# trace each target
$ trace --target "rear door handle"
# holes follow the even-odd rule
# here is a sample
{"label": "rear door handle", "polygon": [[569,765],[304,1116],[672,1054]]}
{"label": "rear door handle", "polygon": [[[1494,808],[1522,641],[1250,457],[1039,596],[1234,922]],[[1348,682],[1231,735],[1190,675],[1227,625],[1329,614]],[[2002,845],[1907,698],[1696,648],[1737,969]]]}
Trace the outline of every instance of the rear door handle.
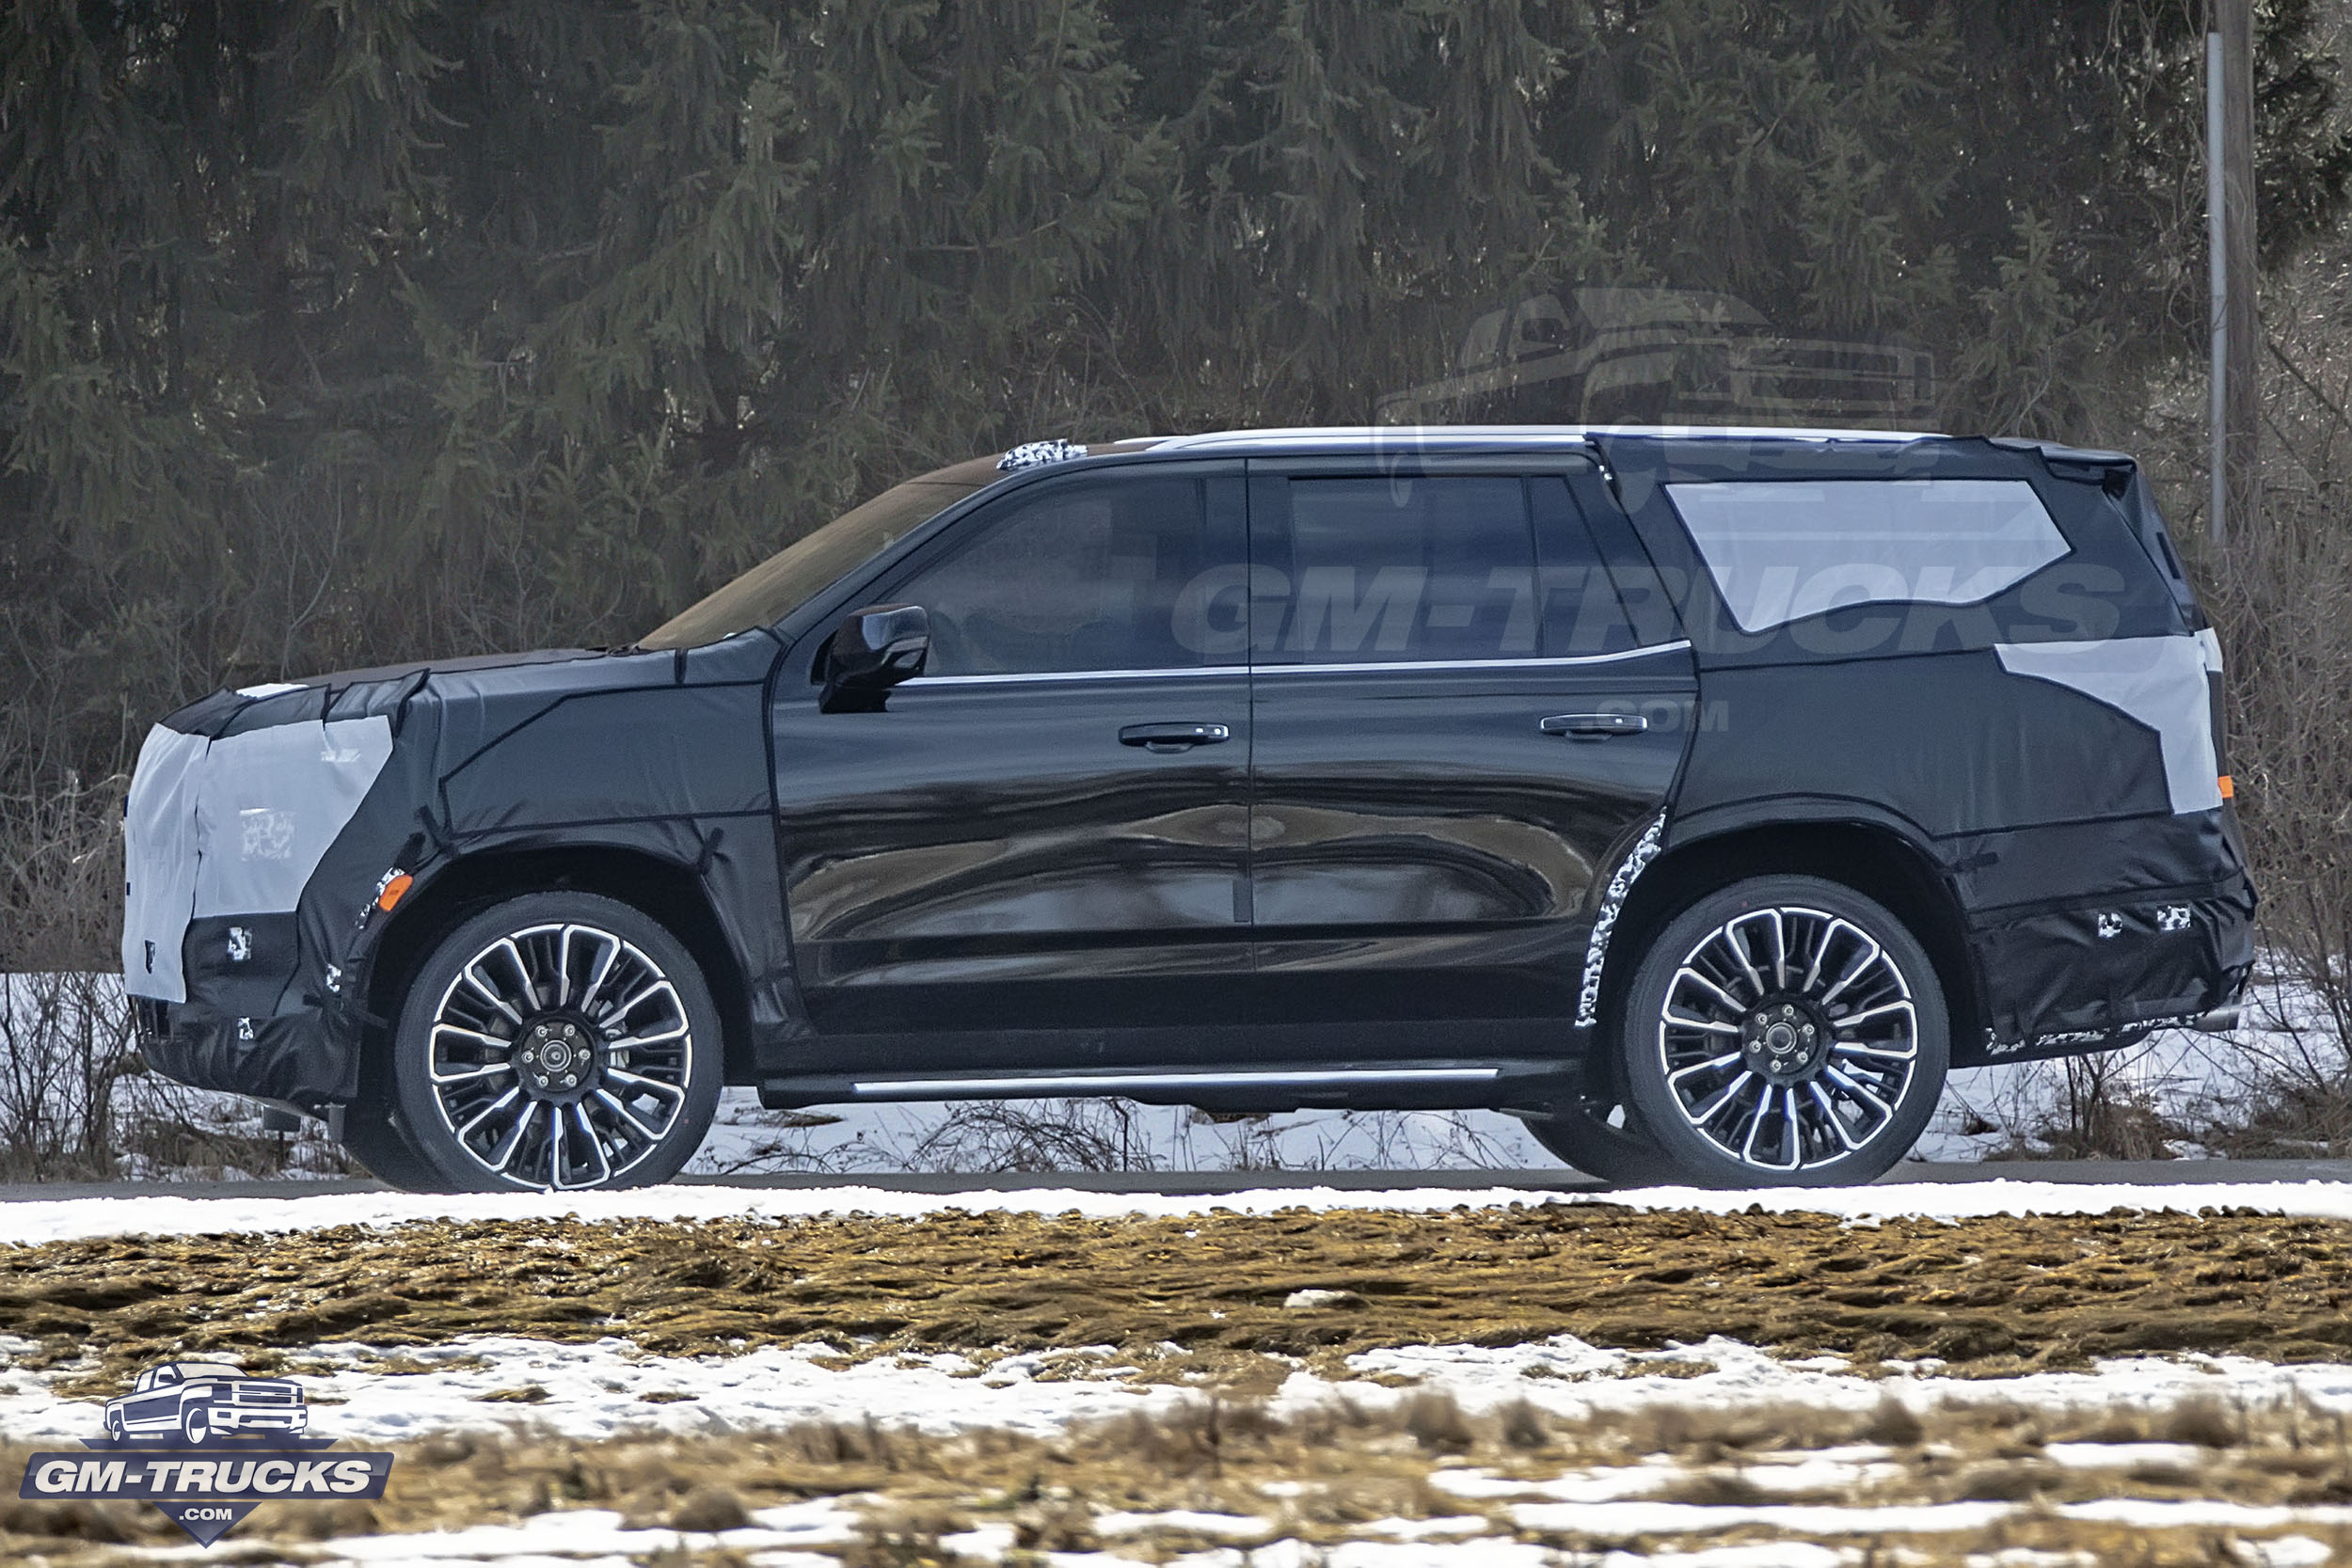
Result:
{"label": "rear door handle", "polygon": [[1142,747],[1158,753],[1179,752],[1200,745],[1223,743],[1231,738],[1230,727],[1222,723],[1196,722],[1169,722],[1130,725],[1120,729],[1119,739],[1123,745]]}
{"label": "rear door handle", "polygon": [[1541,719],[1539,728],[1546,735],[1565,735],[1577,739],[1598,739],[1615,736],[1644,733],[1648,728],[1646,718],[1636,714],[1611,713],[1607,714],[1578,714],[1549,717]]}

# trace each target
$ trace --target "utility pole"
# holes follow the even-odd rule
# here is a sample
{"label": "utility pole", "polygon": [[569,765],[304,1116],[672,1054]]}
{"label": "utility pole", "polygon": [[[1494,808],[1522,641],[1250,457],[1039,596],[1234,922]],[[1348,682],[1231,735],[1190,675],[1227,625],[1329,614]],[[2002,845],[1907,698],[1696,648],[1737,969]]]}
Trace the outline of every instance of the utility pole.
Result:
{"label": "utility pole", "polygon": [[2247,538],[2260,507],[2257,473],[2260,414],[2258,293],[2252,108],[2253,86],[2253,0],[2211,0],[2212,28],[2206,40],[2207,175],[2212,360],[2210,538],[2222,548],[2232,531]]}

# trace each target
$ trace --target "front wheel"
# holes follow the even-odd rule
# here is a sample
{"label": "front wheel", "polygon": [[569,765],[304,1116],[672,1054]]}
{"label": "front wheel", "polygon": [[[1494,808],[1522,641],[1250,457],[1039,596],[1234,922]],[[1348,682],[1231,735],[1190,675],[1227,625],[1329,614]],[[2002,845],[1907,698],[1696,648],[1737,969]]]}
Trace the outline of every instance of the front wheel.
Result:
{"label": "front wheel", "polygon": [[409,989],[392,1040],[391,1066],[403,1129],[422,1159],[458,1190],[617,1188],[654,1184],[673,1177],[702,1143],[712,1118],[723,1070],[717,1012],[700,971],[682,944],[643,911],[601,895],[559,891],[517,897],[469,919],[444,937]]}
{"label": "front wheel", "polygon": [[1932,1115],[1946,1078],[1949,1051],[1948,1013],[1931,960],[1915,936],[1885,908],[1853,890],[1820,878],[1775,876],[1748,879],[1705,896],[1666,925],[1642,958],[1616,1021],[1628,1093],[1643,1128],[1690,1181],[1711,1187],[1841,1185],[1871,1181],[1907,1155]]}

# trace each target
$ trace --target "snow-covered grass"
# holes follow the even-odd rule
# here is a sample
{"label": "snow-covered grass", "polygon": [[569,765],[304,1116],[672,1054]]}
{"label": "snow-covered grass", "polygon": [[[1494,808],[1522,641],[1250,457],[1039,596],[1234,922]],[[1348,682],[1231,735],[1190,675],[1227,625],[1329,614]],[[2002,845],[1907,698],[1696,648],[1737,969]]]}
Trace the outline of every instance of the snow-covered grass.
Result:
{"label": "snow-covered grass", "polygon": [[[2082,1373],[1959,1380],[1925,1364],[1867,1375],[1831,1357],[1782,1361],[1724,1339],[1653,1352],[1613,1351],[1565,1338],[1513,1347],[1434,1346],[1350,1356],[1348,1380],[1292,1368],[1267,1397],[1229,1405],[1223,1427],[1199,1390],[1084,1350],[990,1361],[946,1355],[840,1366],[812,1348],[697,1359],[647,1357],[617,1340],[574,1347],[487,1337],[429,1353],[323,1344],[301,1368],[320,1433],[403,1447],[401,1528],[341,1529],[325,1541],[269,1538],[299,1513],[278,1509],[240,1528],[254,1560],[441,1568],[730,1560],[756,1568],[817,1568],[946,1559],[1090,1568],[1153,1562],[1202,1568],[1469,1568],[1671,1564],[1686,1568],[1856,1568],[1865,1561],[1977,1568],[2062,1568],[2117,1560],[2204,1560],[2317,1568],[2352,1528],[2352,1510],[2327,1490],[2343,1464],[2325,1431],[2352,1410],[2352,1366],[2280,1368],[2225,1358],[2114,1361]],[[0,1442],[56,1442],[88,1434],[94,1406],[41,1398],[45,1375],[11,1369],[0,1396]],[[2181,1410],[2237,1411],[2235,1433],[2194,1444],[2149,1439]],[[566,1480],[580,1506],[555,1507],[532,1474]],[[146,1547],[138,1560],[201,1560],[192,1549]],[[933,1446],[908,1449],[892,1432],[925,1433]],[[2044,1435],[2113,1429],[2121,1440]],[[805,1456],[834,1445],[830,1472]],[[1430,1401],[1450,1415],[1417,1426]]]}
{"label": "snow-covered grass", "polygon": [[[978,1356],[951,1353],[855,1360],[822,1343],[761,1347],[725,1357],[654,1355],[619,1338],[573,1344],[513,1336],[474,1336],[433,1346],[381,1348],[357,1342],[320,1343],[291,1357],[320,1432],[363,1442],[405,1442],[438,1433],[511,1431],[593,1441],[630,1434],[704,1436],[851,1418],[938,1435],[982,1429],[1041,1436],[1126,1414],[1164,1415],[1203,1397],[1206,1374],[1185,1371],[1179,1346],[1141,1366],[1103,1346]],[[2302,1409],[2328,1418],[2352,1416],[2352,1364],[2278,1365],[2233,1355],[2103,1361],[2089,1371],[1961,1378],[1944,1375],[1941,1362],[1859,1367],[1833,1354],[1788,1360],[1725,1338],[1648,1352],[1600,1347],[1564,1336],[1516,1346],[1436,1345],[1374,1350],[1345,1357],[1346,1376],[1324,1377],[1281,1355],[1263,1358],[1274,1390],[1263,1408],[1276,1419],[1296,1419],[1341,1400],[1360,1410],[1391,1408],[1418,1394],[1439,1393],[1474,1417],[1522,1404],[1578,1422],[1666,1409],[1728,1418],[1794,1409],[1864,1416],[1893,1402],[1917,1413],[1974,1409],[2025,1410],[2078,1418],[2156,1415],[2200,1401],[2243,1410]],[[90,1435],[102,1429],[100,1403],[57,1393],[79,1368],[34,1369],[0,1362],[0,1442],[44,1442]],[[1612,1470],[1602,1491],[1574,1478],[1544,1487],[1464,1481],[1460,1496],[1536,1496],[1586,1503],[1656,1490],[1635,1474]],[[2177,1444],[2069,1446],[2050,1459],[2071,1469],[2178,1464]],[[1846,1467],[1781,1476],[1780,1491],[1870,1481],[1885,1455],[1873,1451],[1815,1460]],[[0,1355],[27,1356],[36,1346],[0,1338]]]}
{"label": "snow-covered grass", "polygon": [[1116,1194],[1049,1188],[927,1195],[855,1185],[783,1189],[678,1185],[618,1192],[421,1195],[390,1192],[256,1197],[195,1197],[162,1192],[133,1196],[18,1200],[0,1204],[0,1243],[24,1244],[119,1235],[176,1236],[295,1231],[340,1225],[391,1226],[416,1221],[699,1220],[739,1218],[783,1222],[812,1216],[857,1214],[894,1217],[990,1212],[1104,1217],[1175,1217],[1223,1211],[1248,1214],[1354,1209],[1426,1213],[1542,1203],[1603,1203],[1653,1211],[1810,1212],[1864,1224],[1893,1218],[1961,1219],[1994,1215],[2100,1214],[2115,1210],[2190,1213],[2225,1208],[2299,1217],[2352,1220],[2352,1184],[2330,1181],[2155,1184],[2048,1182],[2002,1179],[1969,1182],[1889,1183],[1851,1188],[1709,1190],[1677,1187],[1534,1195],[1518,1188],[1263,1188],[1209,1195]]}

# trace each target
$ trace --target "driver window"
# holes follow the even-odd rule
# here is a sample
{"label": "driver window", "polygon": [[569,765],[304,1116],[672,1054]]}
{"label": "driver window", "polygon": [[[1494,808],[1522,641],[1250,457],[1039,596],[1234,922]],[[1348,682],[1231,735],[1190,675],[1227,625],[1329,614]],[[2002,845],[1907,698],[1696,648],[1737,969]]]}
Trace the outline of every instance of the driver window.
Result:
{"label": "driver window", "polygon": [[925,674],[936,676],[1189,668],[1203,664],[1199,636],[1184,637],[1181,608],[1206,567],[1202,482],[1188,478],[1123,478],[1053,485],[1011,500],[1006,507],[974,521],[977,535],[944,560],[919,568],[888,594],[896,601],[921,605],[930,617],[931,643]]}

